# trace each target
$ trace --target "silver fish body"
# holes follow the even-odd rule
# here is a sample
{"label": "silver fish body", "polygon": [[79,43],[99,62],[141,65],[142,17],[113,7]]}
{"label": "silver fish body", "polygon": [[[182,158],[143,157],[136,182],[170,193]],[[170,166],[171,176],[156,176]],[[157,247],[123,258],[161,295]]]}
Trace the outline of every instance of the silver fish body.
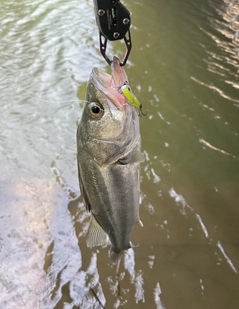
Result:
{"label": "silver fish body", "polygon": [[127,102],[124,96],[119,92],[119,88],[127,77],[122,67],[120,67],[119,60],[115,56],[112,66],[112,76],[96,68],[92,71],[87,89],[86,102],[77,132],[77,153],[79,177],[80,186],[86,207],[90,211],[92,216],[89,229],[87,236],[87,246],[92,247],[98,245],[105,245],[110,239],[111,247],[111,261],[114,265],[118,262],[121,252],[131,247],[130,236],[135,224],[140,221],[139,216],[140,181],[140,164],[143,160],[143,156],[141,152],[141,142],[138,112],[136,108]]}

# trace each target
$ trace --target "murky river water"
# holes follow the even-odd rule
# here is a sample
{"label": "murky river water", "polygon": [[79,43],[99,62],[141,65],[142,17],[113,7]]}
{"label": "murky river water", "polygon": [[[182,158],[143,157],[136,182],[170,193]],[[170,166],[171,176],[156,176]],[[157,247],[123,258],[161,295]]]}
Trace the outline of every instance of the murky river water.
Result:
{"label": "murky river water", "polygon": [[[136,226],[131,241],[141,244],[125,256],[117,280],[114,266],[110,265],[107,248],[87,249],[84,235],[90,220],[83,205],[78,184],[76,156],[76,130],[83,106],[79,99],[84,99],[87,80],[93,67],[110,70],[99,52],[98,30],[95,24],[92,1],[88,0],[30,0],[16,1],[4,0],[0,2],[0,109],[1,113],[0,130],[0,309],[120,308],[211,309],[239,309],[239,128],[238,60],[232,40],[235,31],[230,28],[231,17],[226,13],[228,5],[221,0],[178,1],[174,0],[124,1],[132,14],[133,26],[132,31],[133,49],[126,69],[132,87],[148,112],[147,117],[141,118],[142,146],[147,160],[142,165],[142,192],[141,217],[145,228]],[[124,55],[124,46],[110,46],[109,54]]]}

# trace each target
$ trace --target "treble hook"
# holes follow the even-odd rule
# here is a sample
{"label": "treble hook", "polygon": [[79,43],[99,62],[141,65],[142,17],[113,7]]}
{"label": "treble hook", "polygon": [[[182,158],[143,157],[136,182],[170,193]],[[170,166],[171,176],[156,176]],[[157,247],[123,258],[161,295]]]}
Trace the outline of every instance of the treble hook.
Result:
{"label": "treble hook", "polygon": [[147,110],[146,113],[143,113],[142,108],[142,104],[140,104],[139,111],[139,112],[138,116],[142,117],[140,116],[146,116],[147,114]]}

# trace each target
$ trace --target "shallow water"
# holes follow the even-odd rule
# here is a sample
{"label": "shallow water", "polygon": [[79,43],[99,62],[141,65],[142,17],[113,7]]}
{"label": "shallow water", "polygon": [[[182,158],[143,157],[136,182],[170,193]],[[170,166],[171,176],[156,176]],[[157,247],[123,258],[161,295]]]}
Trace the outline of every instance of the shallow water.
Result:
{"label": "shallow water", "polygon": [[[142,146],[146,159],[142,165],[141,179],[142,200],[140,215],[145,227],[136,226],[131,240],[141,245],[127,252],[119,271],[119,279],[109,261],[108,248],[87,249],[84,242],[89,219],[83,205],[78,183],[76,156],[76,130],[83,106],[80,100],[84,99],[87,80],[93,67],[110,70],[99,52],[97,29],[95,25],[92,0],[60,0],[10,1],[0,2],[0,55],[0,107],[1,111],[0,132],[0,308],[12,309],[124,308],[190,309],[239,308],[239,235],[238,231],[239,209],[239,130],[238,59],[235,52],[235,22],[230,26],[235,13],[225,2],[217,0],[191,1],[161,0],[124,2],[132,14],[133,25],[132,30],[133,49],[126,69],[132,88],[148,113],[141,121]],[[117,54],[122,58],[125,49],[122,44],[109,45],[109,55]]]}

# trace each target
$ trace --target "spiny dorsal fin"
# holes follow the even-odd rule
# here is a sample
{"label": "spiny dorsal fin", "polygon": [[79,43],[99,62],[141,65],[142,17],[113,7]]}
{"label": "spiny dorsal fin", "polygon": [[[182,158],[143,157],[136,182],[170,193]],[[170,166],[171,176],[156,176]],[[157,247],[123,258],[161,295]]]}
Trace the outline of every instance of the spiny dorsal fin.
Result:
{"label": "spiny dorsal fin", "polygon": [[108,236],[96,220],[92,214],[91,216],[90,223],[88,231],[86,237],[86,241],[87,247],[91,248],[95,246],[102,246],[110,244],[109,238]]}

